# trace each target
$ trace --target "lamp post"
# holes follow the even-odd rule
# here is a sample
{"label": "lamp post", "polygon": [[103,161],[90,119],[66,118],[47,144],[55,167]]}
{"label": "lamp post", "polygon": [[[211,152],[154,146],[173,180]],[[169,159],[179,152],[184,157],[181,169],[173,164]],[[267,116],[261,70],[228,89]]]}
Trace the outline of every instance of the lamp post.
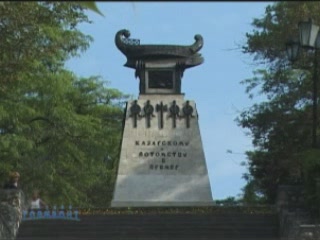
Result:
{"label": "lamp post", "polygon": [[317,134],[316,134],[318,122],[317,106],[318,96],[318,51],[320,47],[320,36],[319,31],[320,27],[314,23],[310,18],[308,21],[299,22],[298,27],[299,25],[299,41],[295,40],[289,41],[286,45],[286,49],[287,55],[290,61],[293,62],[297,59],[300,47],[310,50],[313,50],[314,55],[313,64],[313,108],[312,131],[312,147],[315,148],[317,147]]}

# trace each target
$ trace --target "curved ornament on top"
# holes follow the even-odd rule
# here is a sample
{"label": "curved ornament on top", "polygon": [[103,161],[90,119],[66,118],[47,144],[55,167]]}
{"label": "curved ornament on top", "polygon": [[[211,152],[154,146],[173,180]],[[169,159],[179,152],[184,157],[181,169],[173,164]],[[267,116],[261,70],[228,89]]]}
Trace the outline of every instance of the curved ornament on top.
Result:
{"label": "curved ornament on top", "polygon": [[129,30],[123,29],[116,33],[115,38],[115,43],[118,48],[122,53],[128,57],[135,57],[133,58],[142,57],[160,55],[165,56],[165,55],[169,56],[182,57],[191,57],[199,51],[203,46],[203,38],[200,34],[196,34],[194,38],[196,42],[191,45],[182,46],[180,45],[140,45],[140,41],[137,39],[133,39],[129,38],[131,34]]}
{"label": "curved ornament on top", "polygon": [[197,34],[194,36],[195,42],[194,44],[190,46],[190,50],[194,53],[198,52],[203,46],[203,37],[199,34]]}
{"label": "curved ornament on top", "polygon": [[130,36],[131,35],[129,30],[123,29],[119,31],[118,31],[115,36],[115,43],[117,47],[120,51],[124,53],[126,48],[126,45],[122,39],[124,38],[128,39]]}

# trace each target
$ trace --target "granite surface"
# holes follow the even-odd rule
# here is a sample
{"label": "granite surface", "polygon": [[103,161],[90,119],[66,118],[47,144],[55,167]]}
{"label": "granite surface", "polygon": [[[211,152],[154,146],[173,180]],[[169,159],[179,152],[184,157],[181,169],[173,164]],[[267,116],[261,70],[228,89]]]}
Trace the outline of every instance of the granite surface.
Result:
{"label": "granite surface", "polygon": [[[113,200],[111,206],[116,207],[125,206],[208,206],[213,204],[211,189],[207,169],[200,133],[198,119],[198,115],[194,101],[185,101],[183,95],[167,95],[155,94],[153,95],[140,95],[138,100],[134,101],[128,102],[117,178]],[[187,103],[192,109],[192,113],[187,116],[183,110]],[[135,107],[135,116],[131,108],[134,104],[138,104],[141,111],[136,111],[137,107]],[[176,105],[175,112],[169,109]],[[149,104],[149,110],[144,109]]]}

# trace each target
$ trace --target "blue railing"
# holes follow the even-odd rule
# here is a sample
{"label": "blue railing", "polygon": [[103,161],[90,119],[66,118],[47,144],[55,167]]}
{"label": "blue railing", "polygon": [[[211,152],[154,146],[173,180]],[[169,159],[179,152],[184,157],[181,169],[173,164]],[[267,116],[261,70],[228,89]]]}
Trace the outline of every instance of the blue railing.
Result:
{"label": "blue railing", "polygon": [[68,209],[66,210],[62,204],[58,209],[56,205],[51,209],[50,210],[48,206],[44,209],[33,209],[23,210],[22,215],[22,221],[44,220],[58,220],[56,219],[65,220],[76,221],[80,221],[79,215],[79,211],[76,209],[72,209],[72,207],[70,204]]}

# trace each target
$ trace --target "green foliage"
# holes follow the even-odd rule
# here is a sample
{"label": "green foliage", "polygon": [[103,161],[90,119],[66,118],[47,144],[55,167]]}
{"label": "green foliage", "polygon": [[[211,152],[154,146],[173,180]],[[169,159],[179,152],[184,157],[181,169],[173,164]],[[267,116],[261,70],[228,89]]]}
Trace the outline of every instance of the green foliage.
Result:
{"label": "green foliage", "polygon": [[90,23],[79,4],[73,4],[69,2],[2,2],[0,9],[1,20],[0,25],[1,43],[0,56],[0,130],[0,181],[4,182],[9,171],[15,170],[20,172],[21,176],[20,185],[28,197],[34,189],[40,190],[41,196],[48,204],[72,204],[79,207],[102,206],[109,206],[115,175],[115,164],[119,156],[119,148],[122,128],[123,104],[127,96],[115,89],[108,88],[108,83],[99,77],[79,78],[64,68],[65,61],[71,57],[77,56],[88,48],[92,38],[80,32],[76,27],[81,23]]}
{"label": "green foliage", "polygon": [[[282,184],[298,184],[305,181],[306,170],[303,166],[305,159],[300,154],[311,148],[312,110],[312,75],[314,54],[309,51],[301,51],[299,58],[295,63],[293,69],[286,56],[285,49],[285,43],[290,39],[298,36],[298,22],[312,17],[315,21],[320,24],[320,2],[291,2],[283,1],[273,3],[266,7],[264,16],[260,19],[254,19],[252,23],[254,30],[246,35],[247,41],[243,48],[243,53],[253,56],[257,66],[253,78],[242,81],[250,98],[260,95],[264,96],[266,100],[255,104],[250,108],[242,112],[236,120],[241,127],[249,130],[255,150],[247,152],[249,177],[248,185],[253,183],[256,193],[263,195],[269,203],[275,203],[277,187]],[[243,191],[251,191],[249,186]]]}
{"label": "green foliage", "polygon": [[215,201],[216,205],[221,206],[235,206],[240,205],[242,204],[240,199],[236,199],[235,197],[227,197],[227,198],[219,200],[217,200]]}
{"label": "green foliage", "polygon": [[259,193],[259,189],[257,187],[255,183],[257,182],[253,181],[252,180],[250,177],[246,180],[248,181],[244,188],[242,189],[244,194],[243,195],[241,199],[241,201],[243,204],[244,205],[256,205],[265,204],[266,202],[266,200],[263,195]]}
{"label": "green foliage", "polygon": [[304,183],[306,191],[307,202],[309,206],[318,210],[320,210],[320,156],[320,150],[318,149],[312,149],[301,153],[301,157],[304,159],[303,163]]}
{"label": "green foliage", "polygon": [[104,16],[96,5],[96,2],[90,1],[78,1],[80,2],[75,2],[81,5],[83,7],[93,11],[101,15],[102,16]]}

